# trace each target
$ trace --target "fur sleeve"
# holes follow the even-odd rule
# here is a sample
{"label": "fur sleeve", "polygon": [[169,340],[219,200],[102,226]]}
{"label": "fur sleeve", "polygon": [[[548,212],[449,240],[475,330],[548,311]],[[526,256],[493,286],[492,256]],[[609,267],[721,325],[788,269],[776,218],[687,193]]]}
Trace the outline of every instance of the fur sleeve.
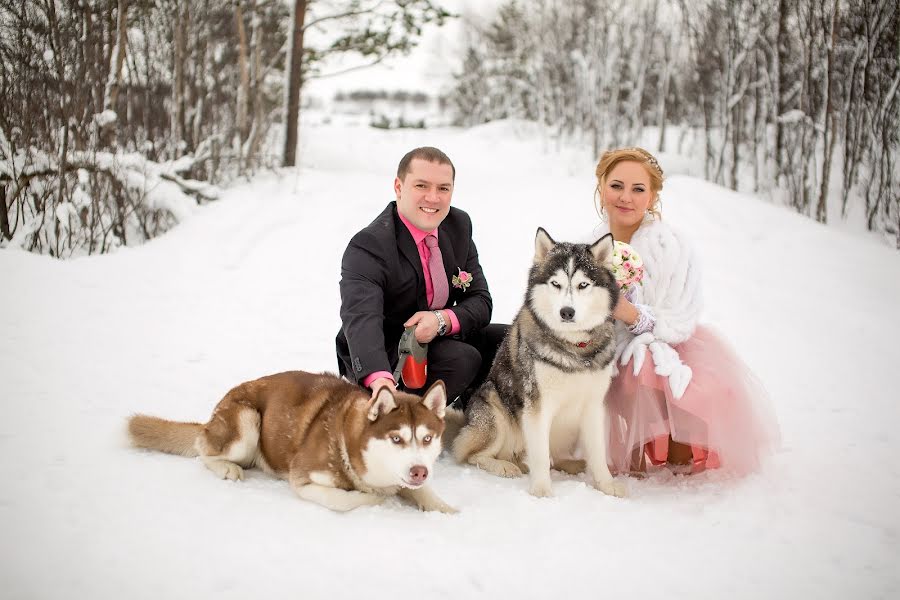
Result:
{"label": "fur sleeve", "polygon": [[693,333],[697,325],[702,307],[699,270],[696,257],[687,238],[658,221],[642,226],[632,241],[645,262],[645,275],[642,287],[643,301],[651,307],[656,318],[653,334],[656,339],[673,344],[677,344],[687,340]]}

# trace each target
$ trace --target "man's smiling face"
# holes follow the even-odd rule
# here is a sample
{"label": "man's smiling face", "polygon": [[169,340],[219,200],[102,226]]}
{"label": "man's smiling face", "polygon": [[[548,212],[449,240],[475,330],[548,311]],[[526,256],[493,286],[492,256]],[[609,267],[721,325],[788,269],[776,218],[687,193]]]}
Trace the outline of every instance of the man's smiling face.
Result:
{"label": "man's smiling face", "polygon": [[416,227],[423,231],[430,232],[436,229],[448,214],[453,190],[453,173],[451,165],[414,158],[404,179],[395,178],[394,186],[399,212]]}

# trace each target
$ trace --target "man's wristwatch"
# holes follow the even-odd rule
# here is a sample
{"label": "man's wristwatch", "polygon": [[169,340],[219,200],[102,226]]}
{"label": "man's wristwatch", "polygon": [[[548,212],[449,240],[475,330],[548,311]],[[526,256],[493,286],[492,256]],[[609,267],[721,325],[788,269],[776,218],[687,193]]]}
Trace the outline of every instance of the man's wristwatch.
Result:
{"label": "man's wristwatch", "polygon": [[447,331],[447,324],[443,316],[441,311],[435,310],[433,313],[436,317],[438,321],[438,325],[437,336],[443,336]]}

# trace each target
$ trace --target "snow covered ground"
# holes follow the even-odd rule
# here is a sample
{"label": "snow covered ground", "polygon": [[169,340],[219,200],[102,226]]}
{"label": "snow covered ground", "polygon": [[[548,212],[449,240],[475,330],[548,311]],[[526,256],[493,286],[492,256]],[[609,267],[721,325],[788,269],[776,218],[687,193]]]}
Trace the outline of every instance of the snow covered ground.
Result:
{"label": "snow covered ground", "polygon": [[631,498],[614,500],[593,490],[580,478],[554,474],[556,498],[532,499],[525,480],[503,480],[441,458],[434,487],[445,500],[462,510],[459,515],[424,514],[398,502],[339,515],[295,498],[287,484],[254,470],[240,483],[219,481],[195,460],[130,450],[123,435],[126,416],[137,411],[203,422],[222,394],[241,381],[286,369],[334,370],[333,341],[339,325],[338,265],[346,241],[392,200],[392,175],[403,152],[420,144],[438,145],[454,159],[458,173],[454,204],[472,214],[481,257],[495,300],[495,321],[509,321],[521,301],[538,224],[558,239],[585,238],[597,220],[592,204],[593,164],[589,154],[540,142],[526,125],[497,122],[472,130],[384,131],[336,125],[308,125],[303,131],[302,168],[237,186],[160,240],[109,255],[61,262],[15,250],[0,251],[0,377],[2,388],[0,519],[0,578],[3,598],[541,598],[554,597],[779,598],[896,598],[900,593],[900,482],[896,377],[900,356],[900,255],[875,240],[830,229],[782,209],[690,177],[691,158],[660,156],[669,176],[663,194],[664,217],[692,233],[705,265],[706,320],[724,332],[767,385],[782,427],[783,447],[761,473],[739,481],[714,472],[688,478],[659,474],[643,481],[629,480]]}

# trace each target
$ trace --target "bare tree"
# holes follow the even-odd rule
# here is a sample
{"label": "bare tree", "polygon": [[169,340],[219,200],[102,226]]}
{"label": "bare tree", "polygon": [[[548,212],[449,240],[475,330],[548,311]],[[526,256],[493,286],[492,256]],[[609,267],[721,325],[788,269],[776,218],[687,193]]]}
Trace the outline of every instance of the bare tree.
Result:
{"label": "bare tree", "polygon": [[118,0],[117,9],[117,29],[116,42],[112,53],[113,59],[107,82],[104,104],[105,109],[115,110],[118,105],[118,96],[122,81],[122,71],[125,60],[127,44],[127,0]]}
{"label": "bare tree", "polygon": [[292,6],[290,44],[288,54],[289,58],[287,72],[287,89],[285,107],[285,143],[283,151],[283,166],[296,166],[296,152],[298,140],[298,126],[300,103],[300,93],[303,81],[303,65],[304,35],[307,6],[306,0],[295,0]]}
{"label": "bare tree", "polygon": [[[286,80],[285,125],[285,144],[282,161],[282,166],[294,166],[296,162],[296,151],[300,104],[300,91],[305,80],[374,65],[395,54],[408,52],[417,42],[424,25],[433,22],[441,25],[450,14],[430,0],[408,0],[389,2],[382,0],[334,0],[329,4],[295,0],[292,5],[290,57]],[[363,58],[365,62],[340,71],[326,72],[321,70],[323,61],[333,56],[354,54]],[[328,44],[321,47],[309,47],[304,31],[312,28],[318,28],[340,33]]]}
{"label": "bare tree", "polygon": [[851,208],[864,214],[867,227],[900,242],[900,52],[900,10],[895,0],[762,0],[641,0],[630,3],[546,0],[504,2],[490,26],[474,30],[463,72],[458,76],[455,97],[467,99],[458,106],[480,105],[478,111],[461,111],[460,122],[467,124],[511,116],[538,120],[552,136],[585,136],[596,155],[602,147],[637,143],[646,124],[658,126],[658,148],[665,149],[667,128],[679,127],[682,139],[697,139],[706,178],[739,190],[751,179],[742,175],[752,172],[752,189],[782,198],[797,211],[825,222],[839,205],[845,216]]}

